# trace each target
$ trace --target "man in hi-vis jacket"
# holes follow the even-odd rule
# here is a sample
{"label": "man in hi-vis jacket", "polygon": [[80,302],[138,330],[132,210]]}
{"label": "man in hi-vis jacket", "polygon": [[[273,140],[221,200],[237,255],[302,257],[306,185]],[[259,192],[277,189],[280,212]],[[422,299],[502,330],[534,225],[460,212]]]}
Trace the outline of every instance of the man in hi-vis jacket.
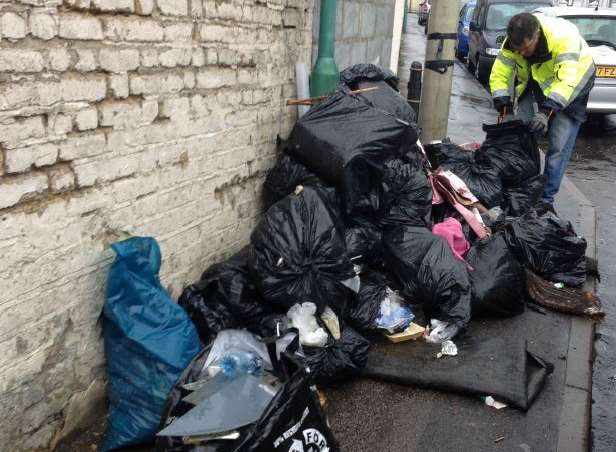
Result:
{"label": "man in hi-vis jacket", "polygon": [[553,211],[553,202],[568,164],[581,124],[586,120],[586,108],[590,91],[594,83],[595,69],[589,48],[576,26],[564,19],[549,17],[539,14],[522,13],[511,18],[507,30],[507,36],[493,66],[490,78],[490,87],[495,107],[502,119],[513,110],[513,101],[510,87],[513,81],[518,103],[517,118],[525,121],[533,132],[548,136],[548,148],[546,156],[544,173],[547,179],[541,201]]}

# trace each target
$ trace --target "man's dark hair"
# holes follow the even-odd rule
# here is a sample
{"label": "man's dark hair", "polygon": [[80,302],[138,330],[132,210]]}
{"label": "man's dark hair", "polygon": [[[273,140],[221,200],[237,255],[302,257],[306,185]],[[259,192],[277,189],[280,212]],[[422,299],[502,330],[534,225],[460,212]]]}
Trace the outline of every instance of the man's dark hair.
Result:
{"label": "man's dark hair", "polygon": [[509,22],[507,29],[507,38],[510,44],[517,47],[521,46],[524,43],[525,39],[532,39],[540,28],[540,22],[532,13],[521,13],[512,17]]}

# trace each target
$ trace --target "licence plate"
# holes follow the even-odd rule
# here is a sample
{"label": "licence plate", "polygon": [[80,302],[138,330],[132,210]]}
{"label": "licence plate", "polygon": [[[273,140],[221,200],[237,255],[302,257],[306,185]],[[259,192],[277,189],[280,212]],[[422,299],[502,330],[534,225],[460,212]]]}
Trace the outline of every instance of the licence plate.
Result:
{"label": "licence plate", "polygon": [[596,76],[599,77],[616,78],[616,66],[612,67],[606,66],[598,66],[596,70]]}

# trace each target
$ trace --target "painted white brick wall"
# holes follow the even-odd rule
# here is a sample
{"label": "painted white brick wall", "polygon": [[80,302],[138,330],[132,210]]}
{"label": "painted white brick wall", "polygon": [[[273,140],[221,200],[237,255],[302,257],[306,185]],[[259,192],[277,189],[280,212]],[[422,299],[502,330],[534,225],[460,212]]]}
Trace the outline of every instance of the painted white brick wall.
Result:
{"label": "painted white brick wall", "polygon": [[260,193],[264,173],[272,164],[276,134],[287,136],[295,120],[296,110],[284,105],[285,98],[295,96],[294,69],[296,59],[311,61],[313,0],[63,0],[19,0],[0,4],[0,252],[0,409],[4,419],[0,426],[0,442],[5,450],[44,450],[79,421],[86,400],[105,377],[104,359],[98,319],[103,303],[107,273],[113,257],[109,244],[130,234],[156,236],[164,255],[161,279],[175,297],[210,264],[229,255],[245,244],[260,212]]}

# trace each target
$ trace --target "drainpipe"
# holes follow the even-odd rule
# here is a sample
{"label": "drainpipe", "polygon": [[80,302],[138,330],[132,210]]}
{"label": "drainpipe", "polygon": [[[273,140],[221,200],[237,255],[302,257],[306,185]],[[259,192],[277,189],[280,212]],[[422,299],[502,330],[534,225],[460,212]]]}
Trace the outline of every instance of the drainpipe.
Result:
{"label": "drainpipe", "polygon": [[312,71],[310,82],[310,95],[313,97],[327,95],[335,91],[339,82],[339,70],[334,60],[335,38],[336,0],[321,0],[320,15],[319,41],[318,46],[318,56]]}
{"label": "drainpipe", "polygon": [[408,0],[405,0],[404,7],[403,26],[403,34],[406,34],[407,32],[407,25],[409,9],[408,4]]}

